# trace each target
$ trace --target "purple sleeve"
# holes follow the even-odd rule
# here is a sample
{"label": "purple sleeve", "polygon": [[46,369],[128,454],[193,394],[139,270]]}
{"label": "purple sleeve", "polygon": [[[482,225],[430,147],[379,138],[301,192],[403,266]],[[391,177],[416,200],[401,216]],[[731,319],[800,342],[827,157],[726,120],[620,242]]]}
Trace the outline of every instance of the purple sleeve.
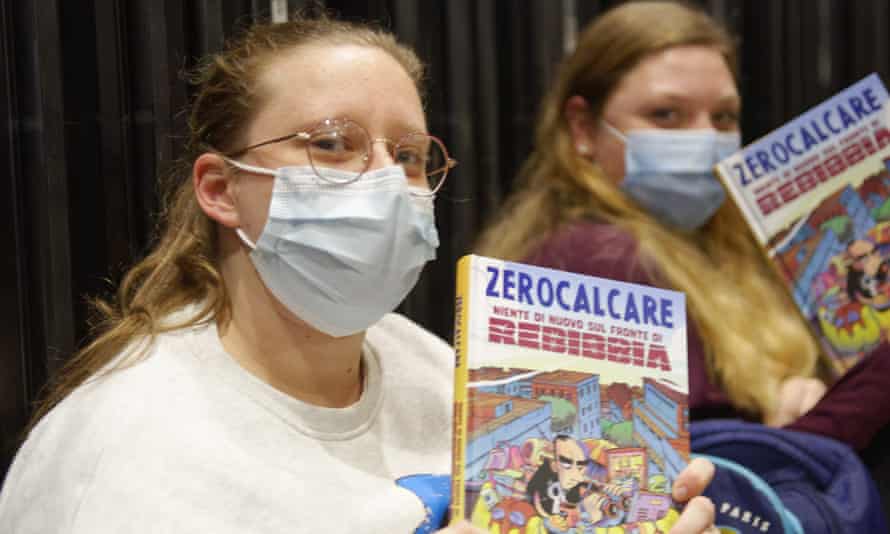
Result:
{"label": "purple sleeve", "polygon": [[846,443],[857,450],[861,450],[868,446],[875,434],[890,422],[890,345],[886,343],[879,345],[870,355],[859,362],[831,386],[823,398],[808,412],[786,427],[791,429],[824,435]]}
{"label": "purple sleeve", "polygon": [[[635,240],[625,232],[611,225],[590,222],[574,224],[561,229],[542,243],[523,261],[534,265],[650,286],[665,287],[656,283],[639,256]],[[689,403],[691,419],[741,416],[732,407],[724,393],[709,380],[703,346],[696,327],[691,321],[687,319],[688,331],[689,382]]]}

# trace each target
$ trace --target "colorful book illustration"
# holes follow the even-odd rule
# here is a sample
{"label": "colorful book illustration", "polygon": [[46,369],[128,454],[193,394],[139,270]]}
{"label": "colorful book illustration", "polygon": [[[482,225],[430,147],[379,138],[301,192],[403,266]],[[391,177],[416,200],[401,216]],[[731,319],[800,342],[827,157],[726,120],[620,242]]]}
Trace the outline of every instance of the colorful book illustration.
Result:
{"label": "colorful book illustration", "polygon": [[716,171],[749,224],[754,235],[784,279],[803,316],[814,329],[839,375],[857,362],[890,333],[890,147],[887,100],[889,94],[877,75],[872,74],[718,163]]}
{"label": "colorful book illustration", "polygon": [[670,496],[673,481],[689,460],[687,342],[685,300],[682,293],[470,255],[459,260],[455,334],[456,368],[451,518],[463,517],[496,534],[599,533],[621,534],[667,532],[679,514]]}

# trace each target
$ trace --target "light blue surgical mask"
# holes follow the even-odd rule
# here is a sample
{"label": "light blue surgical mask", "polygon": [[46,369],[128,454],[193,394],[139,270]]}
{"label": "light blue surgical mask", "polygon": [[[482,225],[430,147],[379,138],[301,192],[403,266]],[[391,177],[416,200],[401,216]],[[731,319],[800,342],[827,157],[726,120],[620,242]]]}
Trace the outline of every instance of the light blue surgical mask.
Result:
{"label": "light blue surgical mask", "polygon": [[625,142],[625,176],[619,187],[658,220],[685,231],[690,231],[700,228],[714,215],[726,198],[725,190],[714,174],[713,167],[720,161],[740,149],[740,136],[738,132],[720,132],[711,129],[693,130],[659,129],[634,130],[625,134],[603,121],[604,128]]}
{"label": "light blue surgical mask", "polygon": [[250,257],[258,273],[271,293],[296,316],[318,330],[337,337],[353,334],[366,329],[397,307],[414,286],[425,264],[434,258],[439,242],[434,220],[433,199],[427,191],[409,186],[403,168],[395,165],[364,173],[356,180],[356,173],[319,167],[318,173],[310,166],[283,167],[275,170],[229,161],[236,167],[250,172],[275,176],[266,225],[255,244],[239,228],[238,235],[251,250]]}

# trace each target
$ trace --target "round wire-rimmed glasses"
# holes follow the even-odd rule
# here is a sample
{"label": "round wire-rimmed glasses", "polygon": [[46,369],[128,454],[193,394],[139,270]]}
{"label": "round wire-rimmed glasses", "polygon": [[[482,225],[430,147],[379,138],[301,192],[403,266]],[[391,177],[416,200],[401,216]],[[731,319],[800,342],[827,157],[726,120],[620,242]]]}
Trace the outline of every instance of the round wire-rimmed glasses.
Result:
{"label": "round wire-rimmed glasses", "polygon": [[[310,164],[318,177],[327,182],[345,185],[357,181],[367,172],[372,163],[374,143],[384,142],[394,162],[403,168],[410,183],[426,183],[429,191],[416,194],[433,196],[443,185],[450,169],[457,165],[457,161],[450,157],[444,143],[436,137],[422,132],[410,133],[395,141],[385,138],[372,138],[363,126],[347,118],[324,119],[311,129],[294,133],[260,142],[226,154],[227,157],[236,158],[253,149],[270,144],[294,140],[300,142],[306,149]],[[341,181],[319,172],[318,168],[330,168],[349,171],[357,174]]]}

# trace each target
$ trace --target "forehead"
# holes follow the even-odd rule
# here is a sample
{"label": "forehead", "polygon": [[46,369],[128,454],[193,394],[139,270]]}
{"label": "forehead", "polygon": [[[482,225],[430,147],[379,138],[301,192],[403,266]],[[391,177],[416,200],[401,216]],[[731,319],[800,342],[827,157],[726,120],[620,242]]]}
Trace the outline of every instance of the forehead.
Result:
{"label": "forehead", "polygon": [[389,53],[374,47],[338,44],[301,46],[285,52],[263,68],[258,80],[260,106],[251,127],[275,134],[309,126],[329,117],[348,117],[359,122],[371,131],[401,128],[414,131],[426,129],[422,104],[415,85],[406,71]]}
{"label": "forehead", "polygon": [[867,241],[860,240],[852,243],[849,248],[850,252],[855,254],[859,254],[873,250],[875,248],[873,244]]}
{"label": "forehead", "polygon": [[675,98],[705,105],[726,101],[738,102],[739,97],[732,74],[722,54],[713,47],[695,45],[672,47],[645,57],[620,80],[609,99],[608,106],[632,106],[644,99]]}
{"label": "forehead", "polygon": [[567,456],[583,456],[583,452],[579,445],[572,440],[560,440],[562,441],[557,441],[556,446],[557,453]]}

